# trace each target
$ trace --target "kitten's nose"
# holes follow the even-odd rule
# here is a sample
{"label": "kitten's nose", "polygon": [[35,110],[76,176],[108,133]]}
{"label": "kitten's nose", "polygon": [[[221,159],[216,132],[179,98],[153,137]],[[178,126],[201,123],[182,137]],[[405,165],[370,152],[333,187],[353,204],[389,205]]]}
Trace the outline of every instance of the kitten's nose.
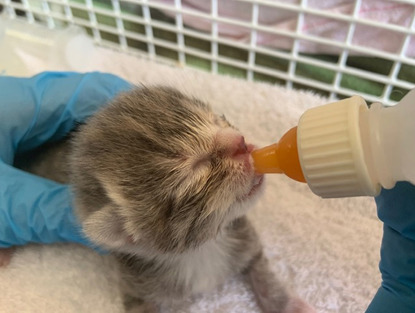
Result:
{"label": "kitten's nose", "polygon": [[236,157],[249,154],[252,150],[251,145],[247,145],[243,136],[238,132],[233,129],[225,129],[218,132],[217,137],[217,142],[219,150],[223,151],[226,156],[232,157]]}
{"label": "kitten's nose", "polygon": [[[245,142],[245,140],[243,136],[239,136],[241,137],[236,141],[236,145],[235,145],[233,154],[231,155],[234,157],[240,155],[247,154],[248,152],[248,148]],[[236,151],[235,149],[236,147]]]}

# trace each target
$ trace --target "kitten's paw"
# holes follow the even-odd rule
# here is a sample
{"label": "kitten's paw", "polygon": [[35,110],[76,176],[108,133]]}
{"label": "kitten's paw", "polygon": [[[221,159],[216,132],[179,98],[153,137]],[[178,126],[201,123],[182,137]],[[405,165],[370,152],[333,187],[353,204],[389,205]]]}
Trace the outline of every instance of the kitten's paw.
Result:
{"label": "kitten's paw", "polygon": [[283,312],[281,313],[317,313],[316,310],[307,303],[304,301],[298,298],[291,298],[288,302]]}
{"label": "kitten's paw", "polygon": [[13,247],[9,248],[0,248],[0,267],[4,267],[8,266],[13,256],[15,249],[16,248]]}

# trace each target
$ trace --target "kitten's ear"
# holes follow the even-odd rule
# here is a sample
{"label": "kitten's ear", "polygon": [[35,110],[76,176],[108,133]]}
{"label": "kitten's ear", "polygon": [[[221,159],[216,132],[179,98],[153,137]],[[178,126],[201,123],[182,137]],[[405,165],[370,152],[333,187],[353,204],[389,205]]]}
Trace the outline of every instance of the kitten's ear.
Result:
{"label": "kitten's ear", "polygon": [[84,220],[83,225],[83,229],[86,235],[95,243],[101,245],[105,247],[118,248],[125,245],[131,241],[131,240],[123,228],[123,224],[121,218],[116,213],[115,209],[111,205],[107,205],[99,210],[91,214]]}

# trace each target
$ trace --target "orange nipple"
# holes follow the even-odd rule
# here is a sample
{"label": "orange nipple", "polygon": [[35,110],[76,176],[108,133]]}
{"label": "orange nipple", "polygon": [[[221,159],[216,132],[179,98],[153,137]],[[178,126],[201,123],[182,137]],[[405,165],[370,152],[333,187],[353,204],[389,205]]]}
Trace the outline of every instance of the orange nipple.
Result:
{"label": "orange nipple", "polygon": [[282,173],[295,180],[301,182],[306,182],[301,167],[298,154],[297,143],[297,127],[294,127],[285,134],[278,143],[253,151],[252,155],[254,162],[255,170],[259,173],[263,174],[270,173]]}

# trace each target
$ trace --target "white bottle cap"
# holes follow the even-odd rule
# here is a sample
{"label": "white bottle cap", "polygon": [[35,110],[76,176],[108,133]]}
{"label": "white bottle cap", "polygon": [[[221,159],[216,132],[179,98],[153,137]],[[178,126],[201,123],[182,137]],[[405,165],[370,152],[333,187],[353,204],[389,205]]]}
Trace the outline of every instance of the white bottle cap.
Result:
{"label": "white bottle cap", "polygon": [[344,100],[307,110],[302,116],[298,124],[297,139],[299,158],[303,173],[309,186],[314,193],[324,198],[330,198],[356,196],[374,196],[380,192],[380,185],[373,178],[368,163],[367,151],[371,147],[366,147],[362,142],[360,126],[361,115],[366,114],[368,110],[366,103],[363,98],[355,96]]}

